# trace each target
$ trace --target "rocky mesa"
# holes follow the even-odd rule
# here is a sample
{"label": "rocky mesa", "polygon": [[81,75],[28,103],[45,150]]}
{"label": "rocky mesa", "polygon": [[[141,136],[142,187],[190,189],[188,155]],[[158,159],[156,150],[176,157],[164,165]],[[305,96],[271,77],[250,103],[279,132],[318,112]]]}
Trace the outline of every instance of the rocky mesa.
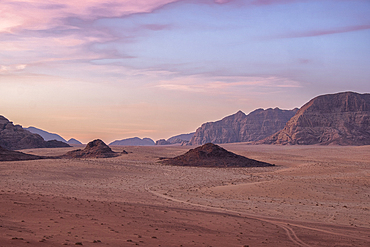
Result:
{"label": "rocky mesa", "polygon": [[332,144],[341,145],[370,145],[370,94],[362,94],[351,92],[344,92],[340,93],[323,95],[314,98],[307,103],[290,119],[282,130],[259,142],[266,144],[287,144],[296,145],[294,144],[305,145],[317,144],[326,145]]}
{"label": "rocky mesa", "polygon": [[120,140],[116,140],[110,143],[109,145],[128,146],[148,146],[155,145],[155,143],[152,139],[148,138],[144,138],[142,139],[138,137],[132,137],[134,138],[129,138]]}
{"label": "rocky mesa", "polygon": [[280,108],[258,109],[252,112],[247,115],[240,111],[232,115],[226,117],[219,121],[204,123],[196,132],[188,144],[193,145],[202,145],[206,143],[214,143],[219,144],[224,143],[245,142],[249,142],[261,140],[271,135],[284,128],[285,125],[289,120],[296,113],[298,109],[288,110],[282,110]]}

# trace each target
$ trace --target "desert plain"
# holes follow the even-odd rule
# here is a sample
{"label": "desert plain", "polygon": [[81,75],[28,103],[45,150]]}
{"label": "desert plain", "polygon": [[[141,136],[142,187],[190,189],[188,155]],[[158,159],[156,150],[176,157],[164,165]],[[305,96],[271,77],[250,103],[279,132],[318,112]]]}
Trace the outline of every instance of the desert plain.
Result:
{"label": "desert plain", "polygon": [[[101,159],[54,159],[0,162],[0,246],[62,246],[66,245],[101,246],[313,246],[370,246],[370,146],[304,146],[248,145],[244,143],[220,145],[226,149],[249,158],[275,164],[275,167],[243,168],[210,168],[169,166],[158,163],[160,157],[174,157],[190,150],[190,146],[152,146],[148,147],[112,146],[113,151],[120,152],[124,149],[129,153],[118,157]],[[25,153],[50,156],[60,155],[80,147],[66,148],[46,148],[21,150]]]}

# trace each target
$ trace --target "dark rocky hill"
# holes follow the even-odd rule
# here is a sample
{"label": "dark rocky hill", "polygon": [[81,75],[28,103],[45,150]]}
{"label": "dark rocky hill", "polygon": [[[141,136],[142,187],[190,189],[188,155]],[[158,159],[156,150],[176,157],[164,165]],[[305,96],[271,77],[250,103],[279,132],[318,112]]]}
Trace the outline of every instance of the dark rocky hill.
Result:
{"label": "dark rocky hill", "polygon": [[22,152],[7,150],[0,146],[0,161],[17,161],[28,160],[32,160],[43,159],[47,157],[38,156],[29,154],[22,153]]}
{"label": "dark rocky hill", "polygon": [[190,150],[184,154],[174,158],[164,159],[160,162],[167,165],[182,166],[207,167],[216,167],[220,168],[231,167],[260,167],[275,166],[268,163],[255,160],[251,159],[232,153],[217,145],[211,143],[207,143],[202,146]]}
{"label": "dark rocky hill", "polygon": [[102,140],[98,139],[95,140],[90,142],[89,142],[83,150],[79,149],[77,150],[71,151],[60,157],[65,158],[106,158],[119,156],[120,154],[113,151],[112,151],[110,147],[105,144]]}
{"label": "dark rocky hill", "polygon": [[285,125],[292,116],[296,113],[298,109],[288,110],[282,110],[278,108],[274,109],[270,108],[265,110],[261,109],[258,109],[246,115],[241,111],[239,111],[235,114],[226,117],[221,120],[214,122],[209,122],[202,125],[196,132],[188,144],[195,145],[202,145],[206,143],[215,143],[219,144],[223,143],[244,142],[249,142],[261,140],[271,135],[284,128]]}
{"label": "dark rocky hill", "polygon": [[0,116],[0,146],[6,149],[11,150],[21,149],[36,148],[40,148],[63,147],[71,147],[67,144],[59,141],[51,140],[53,141],[45,141],[40,135],[32,133],[24,129],[23,129],[21,125],[15,125],[3,116]]}
{"label": "dark rocky hill", "polygon": [[342,93],[330,94],[318,96],[307,103],[290,119],[282,130],[258,143],[273,144],[298,144],[303,145],[318,144],[327,145],[331,144],[344,145],[370,145],[370,94],[362,94],[351,92],[344,92]]}

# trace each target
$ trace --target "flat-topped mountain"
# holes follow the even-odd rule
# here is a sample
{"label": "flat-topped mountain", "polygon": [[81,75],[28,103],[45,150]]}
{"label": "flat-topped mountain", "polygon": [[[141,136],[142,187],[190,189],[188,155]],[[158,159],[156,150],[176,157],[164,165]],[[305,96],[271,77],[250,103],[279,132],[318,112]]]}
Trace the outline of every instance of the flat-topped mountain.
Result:
{"label": "flat-topped mountain", "polygon": [[232,115],[226,117],[218,121],[205,123],[199,128],[196,131],[189,143],[191,145],[201,145],[207,143],[219,143],[248,142],[261,140],[271,135],[284,128],[285,125],[292,116],[296,113],[298,109],[288,110],[282,110],[278,108],[274,109],[270,108],[265,110],[261,109],[258,109],[252,112],[247,115],[240,111]]}
{"label": "flat-topped mountain", "polygon": [[318,144],[327,145],[331,144],[344,145],[370,145],[370,94],[362,94],[351,92],[342,92],[344,93],[329,94],[316,97],[307,103],[290,119],[282,130],[258,143],[271,144],[299,144],[303,145]]}
{"label": "flat-topped mountain", "polygon": [[116,140],[110,143],[109,145],[113,145],[130,146],[146,146],[155,145],[155,143],[152,139],[148,138],[144,138],[142,139],[138,137],[132,137],[134,138],[129,138],[120,140]]}
{"label": "flat-topped mountain", "polygon": [[67,144],[59,141],[53,140],[49,141],[45,141],[40,135],[31,133],[30,131],[23,129],[21,125],[15,125],[3,116],[0,116],[0,146],[6,149],[11,150],[19,149],[36,148],[41,148],[64,147],[71,147]]}
{"label": "flat-topped mountain", "polygon": [[115,157],[120,155],[121,154],[115,152],[101,140],[100,139],[96,139],[96,140],[89,142],[83,150],[79,149],[77,150],[71,151],[62,156],[62,158],[102,158]]}
{"label": "flat-topped mountain", "polygon": [[268,163],[255,160],[247,158],[243,156],[230,152],[219,146],[211,143],[207,143],[202,146],[190,150],[184,154],[173,158],[166,159],[162,159],[162,163],[167,165],[182,166],[207,167],[216,167],[220,168],[231,167],[259,167],[274,166]]}

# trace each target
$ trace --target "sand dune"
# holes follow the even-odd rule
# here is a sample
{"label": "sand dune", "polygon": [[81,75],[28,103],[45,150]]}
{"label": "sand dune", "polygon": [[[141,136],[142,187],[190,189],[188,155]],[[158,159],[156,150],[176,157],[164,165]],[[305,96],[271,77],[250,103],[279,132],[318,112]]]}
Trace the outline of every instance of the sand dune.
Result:
{"label": "sand dune", "polygon": [[[242,144],[222,144],[226,149],[246,157],[276,164],[276,167],[242,168],[221,168],[179,167],[157,164],[158,157],[174,157],[186,152],[190,148],[178,146],[124,147],[128,154],[113,158],[101,159],[47,160],[0,162],[0,246],[57,246],[62,245],[107,246],[211,246],[370,246],[370,199],[369,194],[370,146],[355,147],[321,146],[252,146]],[[75,148],[39,149],[22,150],[26,153],[38,155],[60,155]],[[115,152],[122,152],[122,146],[111,147]]]}

